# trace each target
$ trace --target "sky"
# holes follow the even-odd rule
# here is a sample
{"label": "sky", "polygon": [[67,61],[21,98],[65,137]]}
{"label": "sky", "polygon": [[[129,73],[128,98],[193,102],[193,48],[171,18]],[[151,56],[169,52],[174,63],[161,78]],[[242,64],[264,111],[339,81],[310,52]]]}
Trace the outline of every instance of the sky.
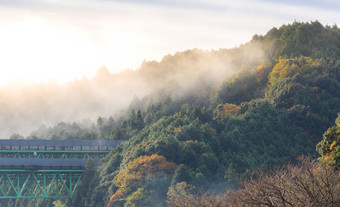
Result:
{"label": "sky", "polygon": [[16,83],[23,81],[29,83],[55,81],[62,83],[76,79],[92,78],[101,66],[106,66],[110,72],[115,73],[127,69],[136,70],[144,60],[153,60],[160,61],[163,56],[193,48],[208,49],[232,48],[248,42],[254,34],[264,34],[272,28],[298,21],[313,21],[317,20],[326,25],[340,24],[340,0],[334,0],[198,0],[62,0],[0,0],[0,86],[9,83]]}

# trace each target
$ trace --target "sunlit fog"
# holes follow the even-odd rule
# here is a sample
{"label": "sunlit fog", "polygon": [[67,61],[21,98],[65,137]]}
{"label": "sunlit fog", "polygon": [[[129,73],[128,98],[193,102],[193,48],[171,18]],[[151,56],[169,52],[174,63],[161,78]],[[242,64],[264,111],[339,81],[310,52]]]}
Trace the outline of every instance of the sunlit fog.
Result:
{"label": "sunlit fog", "polygon": [[86,119],[94,120],[99,116],[107,116],[119,114],[121,110],[126,109],[135,97],[141,100],[146,96],[155,97],[163,92],[178,87],[182,89],[170,94],[173,99],[198,91],[196,85],[213,87],[227,75],[245,65],[250,68],[261,61],[264,57],[262,49],[253,44],[234,51],[223,51],[245,45],[252,39],[254,34],[264,34],[272,28],[298,21],[319,21],[325,25],[333,25],[335,19],[340,19],[340,14],[335,8],[340,4],[330,1],[325,5],[315,1],[307,6],[301,3],[263,0],[251,1],[205,1],[137,1],[71,0],[66,2],[41,0],[29,1],[0,1],[0,123],[1,129],[0,138],[7,138],[15,132],[25,135],[42,125],[50,126],[61,121],[82,121]]}
{"label": "sunlit fog", "polygon": [[[255,33],[263,33],[272,27],[285,23],[289,23],[295,20],[306,21],[317,19],[325,24],[333,24],[339,13],[331,8],[338,3],[329,3],[325,5],[319,5],[319,3],[309,4],[308,9],[302,4],[293,5],[279,1],[191,1],[161,2],[145,1],[95,1],[91,0],[81,1],[73,0],[65,2],[36,0],[31,2],[25,1],[6,1],[0,4],[0,57],[0,85],[12,82],[47,82],[51,80],[63,83],[76,79],[92,78],[100,67],[104,65],[113,73],[127,69],[136,70],[144,60],[160,60],[165,55],[194,48],[207,49],[232,48],[249,41]],[[296,15],[292,15],[292,9]]]}

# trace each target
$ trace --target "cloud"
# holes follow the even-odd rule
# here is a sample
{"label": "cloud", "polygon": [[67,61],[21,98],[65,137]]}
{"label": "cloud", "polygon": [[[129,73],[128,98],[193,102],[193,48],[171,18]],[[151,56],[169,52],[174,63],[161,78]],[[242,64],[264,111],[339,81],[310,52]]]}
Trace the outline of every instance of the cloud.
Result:
{"label": "cloud", "polygon": [[303,8],[313,7],[318,9],[329,10],[337,12],[339,11],[340,3],[339,1],[335,0],[297,0],[259,0],[263,2],[272,3],[283,4],[292,6],[305,7]]}

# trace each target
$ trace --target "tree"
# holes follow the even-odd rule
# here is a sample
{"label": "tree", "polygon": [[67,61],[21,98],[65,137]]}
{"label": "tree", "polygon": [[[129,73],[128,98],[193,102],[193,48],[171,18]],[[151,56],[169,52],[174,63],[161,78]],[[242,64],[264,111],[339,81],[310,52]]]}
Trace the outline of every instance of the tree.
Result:
{"label": "tree", "polygon": [[144,125],[144,121],[140,110],[138,110],[137,113],[135,122],[136,128],[140,130],[143,129],[145,124]]}
{"label": "tree", "polygon": [[65,207],[65,205],[61,200],[57,200],[53,202],[54,207]]}
{"label": "tree", "polygon": [[[177,167],[175,163],[169,162],[162,156],[154,154],[150,156],[142,156],[128,163],[128,166],[124,169],[120,171],[114,179],[115,185],[119,187],[114,198],[120,197],[120,200],[117,199],[111,199],[108,206],[117,206],[121,199],[127,201],[126,205],[135,206],[141,206],[135,204],[139,201],[145,203],[152,202],[154,206],[155,204],[165,200],[167,189],[171,182],[171,178],[176,168]],[[153,201],[148,198],[154,198],[154,201]],[[155,198],[161,198],[159,200]]]}
{"label": "tree", "polygon": [[14,140],[24,139],[25,138],[21,135],[17,133],[16,133],[12,135],[11,135],[9,139]]}
{"label": "tree", "polygon": [[323,140],[319,142],[317,146],[317,150],[321,156],[319,159],[327,163],[332,166],[339,168],[340,166],[340,119],[340,112],[335,122],[335,126],[329,128],[323,136]]}
{"label": "tree", "polygon": [[180,163],[176,169],[172,178],[172,182],[171,183],[172,185],[176,185],[176,183],[184,182],[190,183],[190,182],[192,178],[190,172],[190,170],[185,165],[181,164]]}
{"label": "tree", "polygon": [[284,206],[327,206],[331,207],[340,205],[340,189],[339,185],[340,181],[340,176],[337,170],[324,164],[320,164],[309,158],[305,158],[301,157],[298,165],[287,164],[282,170],[275,170],[270,173],[266,173],[259,171],[249,180],[242,183],[241,189],[230,195],[229,203],[233,206],[267,206],[271,207]]}
{"label": "tree", "polygon": [[222,105],[219,105],[215,111],[213,112],[216,114],[214,118],[219,120],[223,120],[229,117],[236,115],[240,110],[241,109],[237,106],[233,104],[226,103]]}
{"label": "tree", "polygon": [[328,166],[325,163],[321,164],[309,158],[302,157],[297,165],[286,164],[282,169],[274,170],[270,172],[266,172],[259,170],[253,173],[248,180],[242,182],[239,190],[233,191],[228,191],[218,195],[213,192],[207,192],[202,194],[198,193],[192,193],[190,188],[185,183],[178,183],[175,187],[171,187],[168,194],[168,207],[178,207],[182,206],[193,207],[203,207],[207,206],[222,207],[280,207],[315,206],[334,207],[340,205],[340,176],[339,172],[336,168]]}
{"label": "tree", "polygon": [[66,203],[66,207],[81,207],[88,206],[90,202],[91,196],[95,187],[98,183],[97,184],[98,180],[96,169],[96,167],[91,158],[89,158],[85,166],[85,170],[82,179],[79,184],[76,190],[70,199],[68,199]]}
{"label": "tree", "polygon": [[102,127],[103,123],[103,119],[100,117],[98,117],[97,121],[97,125],[99,128]]}

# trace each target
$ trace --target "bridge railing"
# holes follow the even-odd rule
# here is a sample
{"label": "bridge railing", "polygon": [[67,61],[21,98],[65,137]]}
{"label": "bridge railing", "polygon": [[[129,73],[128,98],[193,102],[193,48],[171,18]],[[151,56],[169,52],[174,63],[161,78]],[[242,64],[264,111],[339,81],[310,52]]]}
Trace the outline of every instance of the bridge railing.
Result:
{"label": "bridge railing", "polygon": [[117,146],[123,143],[125,140],[0,140],[0,150],[54,150],[77,151],[110,151]]}
{"label": "bridge railing", "polygon": [[97,159],[104,157],[117,146],[126,141],[122,140],[59,140],[0,140],[0,158],[39,158],[48,159],[52,158],[71,159],[86,159],[90,158]]}

